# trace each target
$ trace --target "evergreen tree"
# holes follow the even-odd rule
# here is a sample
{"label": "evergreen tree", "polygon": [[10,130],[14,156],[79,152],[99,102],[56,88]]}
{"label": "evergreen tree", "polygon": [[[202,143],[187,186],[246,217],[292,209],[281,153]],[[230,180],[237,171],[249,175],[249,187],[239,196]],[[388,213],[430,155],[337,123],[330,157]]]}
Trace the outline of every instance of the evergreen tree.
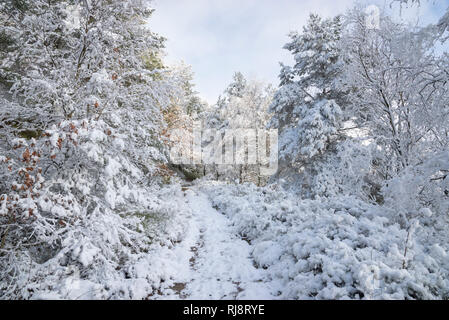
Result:
{"label": "evergreen tree", "polygon": [[345,100],[345,94],[337,87],[342,68],[339,43],[342,29],[341,16],[333,19],[324,19],[312,14],[302,33],[292,32],[290,35],[291,41],[284,46],[294,57],[296,63],[292,67],[281,65],[280,80],[280,86],[269,109],[273,116],[270,122],[270,127],[279,128],[279,152],[284,168],[298,167],[309,161],[314,157],[324,152],[338,135],[341,124],[342,106]]}
{"label": "evergreen tree", "polygon": [[241,72],[235,72],[233,76],[233,81],[230,83],[225,91],[225,93],[229,96],[242,97],[242,94],[247,84],[247,81]]}

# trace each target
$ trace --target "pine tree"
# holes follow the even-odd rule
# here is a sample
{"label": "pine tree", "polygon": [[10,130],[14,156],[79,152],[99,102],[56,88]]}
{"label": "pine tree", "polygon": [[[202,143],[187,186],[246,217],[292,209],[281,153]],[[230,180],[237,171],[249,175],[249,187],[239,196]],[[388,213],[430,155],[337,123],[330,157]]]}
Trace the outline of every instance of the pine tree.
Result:
{"label": "pine tree", "polygon": [[269,109],[273,116],[270,122],[271,127],[278,128],[280,137],[279,146],[280,158],[286,167],[297,167],[314,157],[323,153],[338,135],[341,122],[341,106],[345,100],[345,93],[337,88],[339,77],[342,67],[339,44],[342,27],[341,19],[338,15],[335,19],[324,19],[312,14],[302,33],[292,32],[290,35],[291,41],[284,46],[294,57],[296,63],[292,66],[281,65],[280,80],[280,86]]}
{"label": "pine tree", "polygon": [[242,97],[242,94],[247,84],[247,80],[241,72],[235,72],[233,76],[233,81],[230,83],[225,91],[225,93],[229,96]]}

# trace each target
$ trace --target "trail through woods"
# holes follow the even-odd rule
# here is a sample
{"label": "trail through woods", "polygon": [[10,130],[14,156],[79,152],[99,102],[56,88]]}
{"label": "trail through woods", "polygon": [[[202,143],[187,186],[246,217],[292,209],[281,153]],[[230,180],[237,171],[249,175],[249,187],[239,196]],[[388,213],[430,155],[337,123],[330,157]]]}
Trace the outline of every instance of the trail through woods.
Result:
{"label": "trail through woods", "polygon": [[251,245],[236,234],[228,218],[214,209],[206,195],[194,188],[190,188],[184,191],[186,203],[192,208],[192,214],[189,234],[183,241],[175,246],[174,250],[177,261],[174,266],[175,270],[173,279],[163,282],[157,293],[148,298],[152,299],[275,299],[276,290],[270,286],[268,274],[262,269],[256,268],[251,256]]}

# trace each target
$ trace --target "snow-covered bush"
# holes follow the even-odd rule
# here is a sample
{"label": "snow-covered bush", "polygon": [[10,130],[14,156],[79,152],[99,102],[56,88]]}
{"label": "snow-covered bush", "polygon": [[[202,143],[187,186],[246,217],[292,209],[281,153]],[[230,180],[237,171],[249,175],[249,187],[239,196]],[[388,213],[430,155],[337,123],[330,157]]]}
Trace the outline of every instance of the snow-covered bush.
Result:
{"label": "snow-covered bush", "polygon": [[447,242],[442,239],[438,242],[428,238],[434,231],[433,227],[416,221],[405,229],[390,218],[395,215],[386,207],[371,205],[351,197],[328,198],[317,200],[301,200],[290,193],[284,192],[275,185],[263,188],[247,185],[233,186],[216,184],[203,187],[209,194],[214,206],[230,218],[239,234],[249,240],[254,247],[252,255],[258,266],[266,269],[271,274],[272,286],[279,289],[278,296],[283,299],[439,299],[448,297],[448,275],[449,259]]}
{"label": "snow-covered bush", "polygon": [[392,208],[403,216],[403,219],[409,220],[421,215],[428,210],[434,213],[433,217],[427,222],[439,227],[449,222],[449,155],[448,151],[444,151],[422,162],[422,164],[409,168],[396,177],[387,181],[382,191],[385,196],[385,204]]}
{"label": "snow-covered bush", "polygon": [[[13,140],[13,150],[1,159],[2,178],[1,189],[0,229],[2,234],[0,267],[2,297],[12,297],[29,298],[38,297],[46,291],[63,298],[77,298],[75,294],[88,295],[82,298],[145,298],[134,293],[141,286],[146,286],[145,292],[151,292],[151,281],[135,283],[136,279],[127,282],[126,278],[132,279],[127,270],[157,243],[169,239],[177,242],[182,232],[182,222],[172,224],[183,209],[175,203],[179,188],[161,189],[156,185],[152,187],[148,184],[150,177],[127,156],[126,137],[112,130],[103,121],[65,121],[47,130],[40,139],[28,141],[24,139]],[[78,271],[73,283],[83,284],[79,289],[71,287],[67,280],[74,269]],[[170,197],[174,200],[169,206],[162,197]],[[94,294],[88,291],[95,289]]]}
{"label": "snow-covered bush", "polygon": [[[310,196],[317,196],[334,197],[340,195],[351,195],[360,197],[366,200],[372,199],[375,200],[376,196],[376,183],[373,174],[373,162],[375,158],[375,153],[372,149],[372,146],[365,146],[357,140],[349,139],[340,143],[335,146],[335,151],[326,155],[326,159],[312,163],[311,167],[303,179],[309,178],[309,189],[303,190],[302,194],[308,194]],[[380,184],[379,186],[377,191],[380,192]]]}

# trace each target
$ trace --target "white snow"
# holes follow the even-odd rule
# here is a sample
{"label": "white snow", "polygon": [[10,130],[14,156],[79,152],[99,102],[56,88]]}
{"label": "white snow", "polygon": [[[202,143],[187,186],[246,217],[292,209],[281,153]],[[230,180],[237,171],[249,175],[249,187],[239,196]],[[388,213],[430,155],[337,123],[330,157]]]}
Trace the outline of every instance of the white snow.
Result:
{"label": "white snow", "polygon": [[[201,182],[187,192],[186,199],[192,211],[190,244],[178,249],[184,252],[182,261],[174,268],[180,271],[162,286],[161,293],[152,298],[165,299],[359,299],[434,299],[447,293],[447,275],[445,266],[448,262],[446,248],[435,244],[429,252],[427,248],[428,236],[415,220],[408,232],[387,218],[389,214],[378,207],[367,204],[350,197],[318,200],[301,200],[294,195],[271,187],[259,188],[253,185],[232,185],[215,182]],[[194,241],[194,253],[188,250]],[[193,256],[188,265],[186,259]],[[407,255],[403,254],[406,245]]]}
{"label": "white snow", "polygon": [[173,249],[173,257],[170,262],[171,266],[164,265],[164,267],[174,268],[172,278],[168,281],[164,282],[160,289],[160,294],[155,295],[151,299],[177,299],[181,298],[194,299],[274,299],[273,290],[267,283],[267,273],[262,269],[256,268],[251,254],[252,250],[251,246],[238,236],[229,219],[213,208],[209,200],[205,194],[194,188],[186,191],[186,200],[192,212],[188,235],[182,244]]}

